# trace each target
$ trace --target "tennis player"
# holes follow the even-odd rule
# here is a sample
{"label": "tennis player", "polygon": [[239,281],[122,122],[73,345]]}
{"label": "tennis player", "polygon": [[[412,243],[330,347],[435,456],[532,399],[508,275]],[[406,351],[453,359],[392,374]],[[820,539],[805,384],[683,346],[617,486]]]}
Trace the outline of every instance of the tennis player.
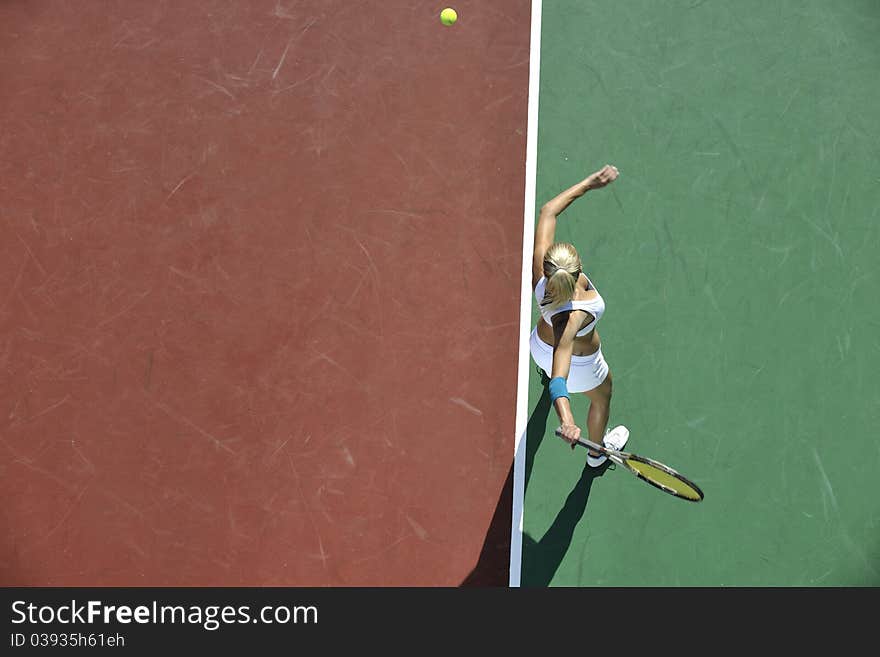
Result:
{"label": "tennis player", "polygon": [[[590,403],[587,418],[587,428],[590,441],[618,450],[622,449],[629,437],[628,429],[621,425],[606,433],[612,393],[612,375],[602,353],[596,325],[605,311],[604,300],[583,270],[579,254],[572,244],[554,241],[558,216],[574,201],[590,191],[602,188],[616,180],[619,174],[618,168],[608,165],[558,195],[541,208],[536,230],[533,259],[532,284],[541,315],[530,337],[530,352],[535,361],[548,377],[551,399],[561,424],[560,429],[565,440],[574,448],[582,433],[572,414],[570,394],[585,393]],[[590,449],[587,458],[588,465],[598,467],[608,458]]]}

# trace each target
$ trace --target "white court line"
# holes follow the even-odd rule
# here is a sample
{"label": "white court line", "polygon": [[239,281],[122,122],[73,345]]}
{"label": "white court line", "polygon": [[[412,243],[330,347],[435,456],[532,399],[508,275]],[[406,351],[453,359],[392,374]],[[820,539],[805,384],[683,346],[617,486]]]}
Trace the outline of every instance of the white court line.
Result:
{"label": "white court line", "polygon": [[534,218],[536,191],[537,147],[537,130],[539,91],[542,0],[532,0],[530,48],[530,59],[525,190],[521,295],[520,336],[515,436],[512,518],[510,555],[509,586],[520,587],[521,569],[526,443],[528,411],[530,355],[528,347],[532,310],[531,268],[534,243]]}

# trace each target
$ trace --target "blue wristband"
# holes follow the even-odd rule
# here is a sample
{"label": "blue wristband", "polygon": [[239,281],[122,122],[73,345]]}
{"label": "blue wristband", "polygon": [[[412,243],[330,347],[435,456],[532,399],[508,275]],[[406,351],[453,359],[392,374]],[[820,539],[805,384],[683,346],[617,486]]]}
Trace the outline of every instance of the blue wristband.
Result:
{"label": "blue wristband", "polygon": [[551,403],[555,403],[558,398],[563,397],[569,398],[569,394],[567,388],[566,379],[562,377],[555,377],[550,380],[549,387],[551,398]]}

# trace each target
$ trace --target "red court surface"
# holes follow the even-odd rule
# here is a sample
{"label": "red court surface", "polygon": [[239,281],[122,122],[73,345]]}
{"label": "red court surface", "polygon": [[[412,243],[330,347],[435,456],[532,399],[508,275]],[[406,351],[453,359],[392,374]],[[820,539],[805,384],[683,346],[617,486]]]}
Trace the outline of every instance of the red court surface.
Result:
{"label": "red court surface", "polygon": [[[0,5],[0,121],[0,221],[3,282],[0,294],[0,492],[3,496],[0,585],[227,586],[460,585],[483,554],[486,570],[472,583],[506,584],[510,509],[499,504],[513,457],[521,272],[529,47],[529,2],[506,0],[457,2],[459,22],[443,28],[434,2],[389,1],[131,2],[5,2]],[[497,508],[506,529],[483,548]]]}

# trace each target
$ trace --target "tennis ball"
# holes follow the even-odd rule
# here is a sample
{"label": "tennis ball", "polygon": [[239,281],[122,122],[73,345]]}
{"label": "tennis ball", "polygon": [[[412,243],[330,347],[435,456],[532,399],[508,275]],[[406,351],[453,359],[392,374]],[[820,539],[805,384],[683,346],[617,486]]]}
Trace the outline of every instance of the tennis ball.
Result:
{"label": "tennis ball", "polygon": [[450,8],[446,8],[441,11],[440,15],[441,21],[445,26],[451,26],[456,22],[457,18],[457,13],[454,9]]}

